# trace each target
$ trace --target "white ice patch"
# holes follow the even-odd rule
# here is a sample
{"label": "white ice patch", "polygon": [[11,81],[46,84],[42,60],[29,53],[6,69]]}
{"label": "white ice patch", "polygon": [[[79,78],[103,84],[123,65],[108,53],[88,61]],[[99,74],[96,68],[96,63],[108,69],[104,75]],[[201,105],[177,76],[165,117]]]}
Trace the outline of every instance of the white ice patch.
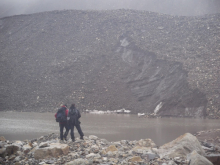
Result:
{"label": "white ice patch", "polygon": [[132,51],[130,50],[126,50],[126,48],[123,49],[125,49],[122,55],[122,57],[123,61],[129,63],[129,64],[132,63],[133,58]]}
{"label": "white ice patch", "polygon": [[124,39],[120,40],[121,44],[121,46],[125,47],[129,45],[129,43],[125,37]]}
{"label": "white ice patch", "polygon": [[139,113],[136,115],[141,116],[145,116],[145,113]]}
{"label": "white ice patch", "polygon": [[158,114],[157,113],[162,107],[162,102],[160,102],[156,107],[154,111],[154,114]]}
{"label": "white ice patch", "polygon": [[86,109],[85,111],[86,113],[97,114],[109,114],[120,113],[124,113],[128,114],[131,113],[131,110],[127,110],[123,108],[124,109],[115,110],[111,110],[113,111],[109,110],[105,111],[106,110],[90,110]]}

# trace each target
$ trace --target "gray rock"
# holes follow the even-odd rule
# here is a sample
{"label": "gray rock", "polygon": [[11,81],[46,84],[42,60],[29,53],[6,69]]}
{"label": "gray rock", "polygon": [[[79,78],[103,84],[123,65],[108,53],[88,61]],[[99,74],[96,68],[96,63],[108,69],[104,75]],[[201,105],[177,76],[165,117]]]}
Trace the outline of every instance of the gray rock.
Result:
{"label": "gray rock", "polygon": [[202,156],[195,151],[193,151],[190,155],[189,153],[190,165],[213,165],[213,163],[208,160],[208,159],[203,156]]}
{"label": "gray rock", "polygon": [[6,152],[6,148],[0,148],[0,156],[3,156]]}
{"label": "gray rock", "polygon": [[16,155],[12,154],[14,155],[10,155],[8,159],[11,161],[15,159],[16,157]]}
{"label": "gray rock", "polygon": [[177,165],[173,160],[169,160],[171,161],[168,161],[168,165]]}
{"label": "gray rock", "polygon": [[37,159],[44,159],[50,157],[57,157],[63,154],[66,155],[68,154],[69,150],[69,146],[66,144],[55,143],[51,143],[49,147],[39,148],[37,148],[34,152],[34,158]]}
{"label": "gray rock", "polygon": [[98,137],[94,135],[90,135],[89,138],[89,139],[93,140],[97,140],[98,138]]}
{"label": "gray rock", "polygon": [[91,153],[87,155],[86,154],[86,158],[90,159],[88,158],[95,158],[93,157],[100,158],[101,158],[100,154],[97,154]]}
{"label": "gray rock", "polygon": [[215,165],[219,165],[220,163],[220,154],[215,154],[211,153],[213,154],[205,155],[205,156],[207,159]]}
{"label": "gray rock", "polygon": [[152,160],[156,158],[159,158],[159,155],[152,153],[147,153],[146,155],[148,159],[148,160]]}
{"label": "gray rock", "polygon": [[167,165],[167,163],[163,163],[160,165]]}
{"label": "gray rock", "polygon": [[43,142],[39,144],[39,148],[49,147],[47,146],[49,146],[48,142]]}
{"label": "gray rock", "polygon": [[79,159],[75,159],[75,160],[67,163],[64,165],[89,165],[90,164],[88,160],[80,158]]}
{"label": "gray rock", "polygon": [[25,143],[21,141],[16,141],[13,143],[11,144],[17,146],[20,148],[22,148],[22,147]]}
{"label": "gray rock", "polygon": [[15,145],[7,145],[5,146],[6,148],[6,154],[9,156],[13,154],[16,154],[19,149],[19,147]]}
{"label": "gray rock", "polygon": [[24,145],[22,147],[23,150],[30,150],[32,147],[28,144]]}
{"label": "gray rock", "polygon": [[45,160],[45,163],[50,164],[54,164],[55,162],[55,160]]}
{"label": "gray rock", "polygon": [[19,157],[18,155],[14,160],[15,162],[19,162],[21,159],[20,155]]}
{"label": "gray rock", "polygon": [[142,139],[140,140],[135,144],[142,147],[153,147],[151,148],[156,147],[156,145],[151,139]]}
{"label": "gray rock", "polygon": [[2,136],[0,137],[0,141],[1,141],[5,142],[6,140],[4,136]]}
{"label": "gray rock", "polygon": [[202,155],[205,155],[205,151],[202,148],[202,147],[196,137],[189,133],[187,133],[183,135],[174,140],[173,141],[163,145],[164,146],[159,147],[158,152],[159,156],[162,157],[174,158],[175,157],[187,157],[187,153],[188,154],[195,150]]}

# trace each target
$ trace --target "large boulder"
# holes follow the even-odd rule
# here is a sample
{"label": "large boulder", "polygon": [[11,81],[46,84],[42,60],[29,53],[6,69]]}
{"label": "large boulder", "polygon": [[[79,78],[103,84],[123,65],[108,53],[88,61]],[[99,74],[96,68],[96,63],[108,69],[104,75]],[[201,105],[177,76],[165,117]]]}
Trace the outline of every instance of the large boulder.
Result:
{"label": "large boulder", "polygon": [[193,151],[190,155],[189,153],[190,165],[213,165],[213,163],[208,160],[208,159],[203,156],[202,156],[195,151]]}
{"label": "large boulder", "polygon": [[0,148],[0,157],[5,157],[6,152],[6,148]]}
{"label": "large boulder", "polygon": [[161,158],[164,157],[172,158],[177,157],[187,157],[187,154],[189,154],[193,151],[195,150],[196,151],[201,155],[205,155],[205,152],[199,142],[196,137],[189,133],[185,133],[187,134],[182,135],[176,139],[166,144],[165,144],[159,148],[157,152]]}
{"label": "large boulder", "polygon": [[6,147],[6,153],[8,156],[16,154],[19,149],[19,146],[14,145],[12,144],[13,145],[8,145],[4,146]]}
{"label": "large boulder", "polygon": [[220,154],[216,153],[218,154],[211,153],[213,154],[205,155],[205,157],[215,165],[219,165],[220,163]]}
{"label": "large boulder", "polygon": [[13,143],[11,144],[20,148],[18,149],[22,148],[23,144],[24,146],[24,142],[20,141],[16,141]]}
{"label": "large boulder", "polygon": [[64,155],[68,154],[69,150],[69,146],[66,144],[55,143],[51,143],[48,147],[43,148],[39,148],[39,147],[35,150],[34,154],[34,158],[37,159],[43,159],[51,157],[57,157],[64,154]]}
{"label": "large boulder", "polygon": [[0,137],[0,141],[1,141],[5,142],[6,140],[4,136],[2,136]]}

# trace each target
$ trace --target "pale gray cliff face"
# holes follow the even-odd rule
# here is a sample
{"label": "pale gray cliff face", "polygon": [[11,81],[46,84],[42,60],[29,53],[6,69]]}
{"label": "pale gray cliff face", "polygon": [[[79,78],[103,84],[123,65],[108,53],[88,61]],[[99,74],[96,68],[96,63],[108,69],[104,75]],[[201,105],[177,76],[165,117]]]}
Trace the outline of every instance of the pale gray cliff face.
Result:
{"label": "pale gray cliff face", "polygon": [[143,113],[149,112],[164,116],[204,116],[207,102],[205,95],[197,90],[193,90],[188,86],[187,77],[187,72],[182,69],[182,64],[177,62],[170,62],[165,60],[161,60],[157,59],[155,54],[151,52],[142,50],[135,45],[129,37],[123,36],[120,41],[120,44],[116,52],[120,55],[122,59],[127,65],[126,72],[123,72],[122,78],[135,98],[136,98],[139,103]]}
{"label": "pale gray cliff face", "polygon": [[[0,102],[2,110],[54,110],[62,102],[70,103],[75,102],[80,109],[114,110],[124,108],[133,112],[156,113],[163,116],[204,116],[208,107],[218,107],[218,99],[214,105],[207,101],[207,97],[214,99],[215,93],[210,82],[216,82],[210,78],[206,82],[201,73],[196,72],[198,67],[204,72],[217,76],[217,60],[212,46],[216,46],[215,42],[216,38],[212,38],[218,30],[217,23],[219,17],[213,15],[209,17],[175,17],[146,12],[140,12],[129,10],[119,10],[115,11],[58,11],[22,16],[17,16],[0,19],[0,52],[1,56],[0,61],[1,76]],[[211,58],[213,63],[210,67],[201,67],[205,58],[208,62]],[[201,55],[200,52],[209,52],[209,56]],[[208,23],[204,28],[204,22]],[[198,82],[199,86],[194,86]]]}

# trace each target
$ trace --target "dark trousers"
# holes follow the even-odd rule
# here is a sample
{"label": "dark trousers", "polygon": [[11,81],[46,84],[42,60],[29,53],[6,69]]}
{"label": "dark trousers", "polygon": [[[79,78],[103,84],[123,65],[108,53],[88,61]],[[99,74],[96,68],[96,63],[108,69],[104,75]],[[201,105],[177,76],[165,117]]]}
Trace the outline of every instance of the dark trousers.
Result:
{"label": "dark trousers", "polygon": [[[66,138],[66,137],[68,133],[68,129],[69,131],[67,123],[59,123],[60,129],[60,139],[63,140],[63,137]],[[65,131],[64,136],[63,134],[64,127],[65,127]]]}
{"label": "dark trousers", "polygon": [[[81,128],[80,124],[74,125],[75,124],[71,124],[70,126],[69,124],[69,128],[71,131],[70,135],[71,133],[71,139],[75,139],[74,134],[74,126],[75,126],[80,136],[81,137],[85,136],[84,135]],[[68,131],[69,131],[69,130],[68,129]],[[68,135],[68,132],[67,133]]]}

